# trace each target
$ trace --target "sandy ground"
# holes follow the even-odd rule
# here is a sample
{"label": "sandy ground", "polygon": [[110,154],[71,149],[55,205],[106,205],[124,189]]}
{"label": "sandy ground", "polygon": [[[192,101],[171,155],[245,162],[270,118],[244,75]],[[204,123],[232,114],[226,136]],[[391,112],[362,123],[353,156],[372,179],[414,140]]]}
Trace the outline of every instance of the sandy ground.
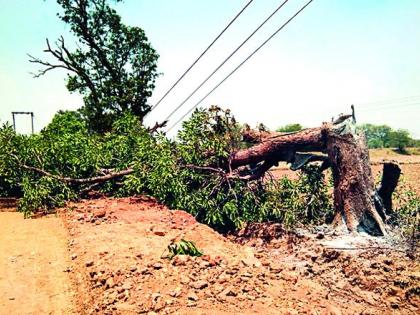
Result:
{"label": "sandy ground", "polygon": [[73,309],[71,289],[71,283],[68,275],[64,270],[68,267],[67,232],[60,218],[50,217],[26,221],[21,213],[11,212],[0,212],[0,314],[73,314]]}
{"label": "sandy ground", "polygon": [[[330,314],[418,314],[420,303],[419,293],[420,273],[418,261],[409,258],[385,240],[378,241],[374,238],[354,238],[340,236],[322,229],[314,234],[307,231],[299,234],[287,233],[277,224],[255,225],[227,238],[195,221],[193,217],[182,211],[171,211],[150,199],[141,198],[97,199],[71,205],[73,211],[65,216],[70,233],[70,251],[73,258],[71,275],[79,288],[77,305],[80,313],[115,314]],[[169,260],[162,257],[168,244],[181,238],[193,241],[206,256],[193,258],[185,256]]]}
{"label": "sandy ground", "polygon": [[[129,198],[103,198],[70,204],[56,216],[24,220],[22,214],[9,212],[15,208],[14,200],[6,200],[4,208],[0,207],[0,314],[250,314],[420,314],[420,268],[418,258],[409,255],[391,240],[339,235],[325,227],[318,227],[314,230],[289,233],[276,224],[254,224],[234,235],[224,236],[204,225],[197,223],[191,215],[179,210],[170,210],[147,197]],[[392,152],[372,152],[373,171],[376,177],[381,168],[379,156],[400,160],[406,183],[419,189],[420,166],[417,156],[397,156]],[[167,245],[182,238],[192,241],[205,253],[202,257],[179,256],[171,260],[163,258]],[[286,175],[293,177],[295,173],[282,166],[274,171],[276,176]]]}
{"label": "sandy ground", "polygon": [[[420,270],[418,261],[387,240],[364,237],[339,236],[324,226],[312,231],[286,232],[279,224],[254,224],[234,235],[224,236],[204,225],[197,223],[192,216],[181,210],[170,210],[147,197],[129,198],[103,198],[70,204],[56,216],[24,220],[20,213],[0,212],[0,314],[247,314],[418,314],[420,307]],[[205,255],[201,257],[178,256],[172,260],[164,258],[167,245],[182,238],[192,241]]]}

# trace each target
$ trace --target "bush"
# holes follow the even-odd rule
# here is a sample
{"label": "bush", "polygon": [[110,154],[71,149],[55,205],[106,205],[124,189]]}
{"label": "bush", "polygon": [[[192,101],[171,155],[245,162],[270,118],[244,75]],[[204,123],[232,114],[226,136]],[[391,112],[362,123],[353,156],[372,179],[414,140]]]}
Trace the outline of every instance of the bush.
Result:
{"label": "bush", "polygon": [[[77,185],[65,183],[59,177],[86,178],[100,175],[105,172],[133,168],[134,172],[130,175],[94,185],[95,190],[117,196],[140,194],[149,194],[172,208],[184,209],[203,222],[221,231],[226,231],[242,227],[245,222],[277,221],[284,222],[289,226],[298,223],[316,223],[324,220],[331,207],[323,176],[316,167],[306,167],[297,182],[284,178],[279,181],[267,177],[250,182],[235,178],[228,178],[224,172],[229,169],[230,153],[247,145],[241,139],[240,126],[228,110],[224,111],[217,107],[213,107],[208,110],[196,110],[190,119],[184,123],[175,140],[170,140],[162,134],[151,136],[134,115],[126,114],[114,123],[111,132],[102,135],[91,134],[79,114],[74,112],[59,112],[48,126],[37,135],[29,136],[16,135],[10,126],[4,126],[0,131],[1,142],[0,153],[5,158],[0,165],[0,175],[3,181],[10,183],[6,191],[17,190],[22,196],[18,208],[27,215],[39,210],[44,211],[62,205],[67,200],[80,198],[86,190],[92,188],[89,184]],[[48,172],[50,176],[34,170],[29,167]],[[28,167],[22,169],[22,163]],[[12,152],[15,157],[7,153]]]}
{"label": "bush", "polygon": [[403,177],[393,196],[394,212],[391,218],[391,223],[399,228],[401,235],[413,248],[417,247],[420,240],[420,198],[409,185],[406,184]]}
{"label": "bush", "polygon": [[294,132],[299,131],[303,129],[302,125],[298,124],[300,123],[296,123],[294,124],[290,124],[280,127],[275,131],[280,132]]}

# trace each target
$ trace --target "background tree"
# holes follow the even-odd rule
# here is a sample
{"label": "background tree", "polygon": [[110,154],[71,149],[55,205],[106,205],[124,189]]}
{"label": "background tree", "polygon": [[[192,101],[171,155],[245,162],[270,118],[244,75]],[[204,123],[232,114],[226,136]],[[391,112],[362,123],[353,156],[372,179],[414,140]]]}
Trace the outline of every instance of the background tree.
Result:
{"label": "background tree", "polygon": [[398,151],[403,152],[404,152],[406,147],[408,146],[411,141],[412,140],[408,131],[401,129],[397,129],[399,130],[392,131],[389,136],[389,143],[391,147],[395,147]]}
{"label": "background tree", "polygon": [[53,69],[63,69],[68,70],[67,87],[70,92],[78,92],[84,96],[84,105],[81,112],[88,123],[90,129],[99,132],[110,131],[113,122],[128,111],[141,119],[151,109],[146,100],[151,96],[158,73],[156,64],[159,56],[148,41],[144,31],[138,27],[125,26],[116,11],[109,6],[107,0],[56,0],[63,10],[58,15],[62,21],[70,26],[70,30],[77,40],[77,48],[71,52],[66,45],[63,37],[58,38],[54,48],[46,39],[47,48],[43,51],[50,55],[54,61],[47,61],[30,56],[30,62],[42,65],[43,69],[38,72],[35,77],[41,76]]}
{"label": "background tree", "polygon": [[293,132],[302,130],[304,128],[298,123],[293,123],[295,124],[290,124],[280,127],[275,131],[279,132]]}
{"label": "background tree", "polygon": [[389,147],[389,138],[391,131],[392,133],[392,128],[386,125],[363,124],[359,127],[365,132],[366,139],[367,137],[368,147],[371,148],[380,148]]}

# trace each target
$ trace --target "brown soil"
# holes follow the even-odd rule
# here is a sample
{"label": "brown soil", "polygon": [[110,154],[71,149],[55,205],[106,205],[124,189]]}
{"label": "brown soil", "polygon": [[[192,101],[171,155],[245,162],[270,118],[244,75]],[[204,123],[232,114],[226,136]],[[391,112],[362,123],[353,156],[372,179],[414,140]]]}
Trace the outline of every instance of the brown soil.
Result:
{"label": "brown soil", "polygon": [[[9,212],[17,205],[13,199],[0,200],[0,314],[216,314],[419,314],[420,300],[420,275],[419,260],[408,257],[401,247],[383,239],[338,235],[323,226],[312,232],[287,233],[277,224],[254,224],[236,235],[226,237],[199,223],[190,215],[182,211],[171,211],[149,198],[101,199],[91,200],[69,205],[58,218],[52,216],[24,221],[22,214]],[[205,253],[202,257],[179,256],[171,260],[162,258],[168,245],[182,238],[192,241]],[[412,157],[399,156],[406,182],[419,193],[420,164]],[[282,165],[274,171],[276,176],[297,176]],[[376,159],[375,151],[372,155],[374,176],[378,175],[382,167]],[[387,158],[395,158],[394,153],[389,152]]]}
{"label": "brown soil", "polygon": [[[418,314],[420,305],[419,290],[420,271],[418,261],[411,259],[387,243],[368,238],[345,238],[332,234],[303,232],[299,235],[287,233],[278,225],[254,225],[234,236],[224,237],[208,227],[198,223],[188,214],[182,211],[171,211],[148,198],[124,198],[91,200],[71,205],[73,211],[65,217],[71,235],[70,250],[73,259],[70,274],[78,289],[78,313],[124,314],[309,314]],[[193,241],[206,256],[198,257],[179,256],[172,260],[161,258],[168,244],[182,238]]]}
{"label": "brown soil", "polygon": [[66,272],[62,272],[68,267],[67,236],[67,231],[59,218],[53,217],[47,217],[35,220],[24,220],[22,213],[10,212],[0,212],[0,314],[73,314],[71,283]]}

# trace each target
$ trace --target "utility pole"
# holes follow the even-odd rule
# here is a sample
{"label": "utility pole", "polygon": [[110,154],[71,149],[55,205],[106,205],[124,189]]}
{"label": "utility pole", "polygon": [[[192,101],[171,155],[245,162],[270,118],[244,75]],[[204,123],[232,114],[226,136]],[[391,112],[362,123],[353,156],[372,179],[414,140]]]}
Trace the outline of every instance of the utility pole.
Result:
{"label": "utility pole", "polygon": [[32,134],[34,134],[34,113],[32,112],[12,112],[13,123],[13,127],[16,132],[16,126],[15,115],[30,115],[31,117],[31,126]]}

